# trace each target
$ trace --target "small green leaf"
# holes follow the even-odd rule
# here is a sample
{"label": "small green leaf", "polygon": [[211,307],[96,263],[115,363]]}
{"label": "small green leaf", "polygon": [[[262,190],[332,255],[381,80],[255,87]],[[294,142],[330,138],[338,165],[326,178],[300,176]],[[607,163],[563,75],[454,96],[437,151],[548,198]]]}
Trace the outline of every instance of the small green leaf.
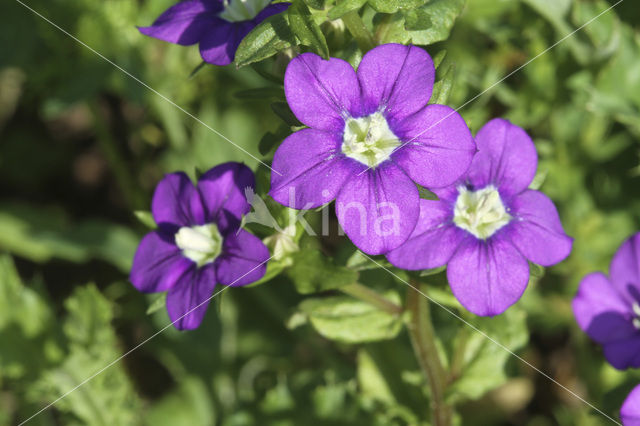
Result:
{"label": "small green leaf", "polygon": [[427,0],[368,0],[370,6],[378,12],[383,13],[394,13],[400,10],[407,10],[415,8],[421,6],[425,4]]}
{"label": "small green leaf", "polygon": [[193,78],[206,64],[205,60],[204,62],[203,60],[201,63],[192,70],[189,76],[189,79]]}
{"label": "small green leaf", "polygon": [[329,10],[328,15],[327,15],[330,20],[334,20],[338,19],[347,13],[355,10],[359,10],[368,0],[338,0],[333,8]]}
{"label": "small green leaf", "polygon": [[429,12],[421,8],[416,9],[412,9],[405,12],[405,29],[409,31],[415,31],[426,30],[432,27],[433,23],[432,24],[431,18]]}
{"label": "small green leaf", "polygon": [[363,270],[378,269],[376,268],[387,267],[387,268],[394,267],[385,259],[378,259],[374,262],[366,255],[360,251],[356,250],[347,261],[346,266],[351,269],[359,271]]}
{"label": "small green leaf", "polygon": [[146,315],[150,315],[165,307],[166,305],[166,293],[164,293],[159,296],[154,299],[154,300],[149,306],[146,311]]}
{"label": "small green leaf", "polygon": [[447,53],[447,50],[440,50],[434,57],[433,55],[433,60],[434,66],[437,70],[440,65],[445,58]]}
{"label": "small green leaf", "polygon": [[279,116],[288,126],[302,126],[302,124],[295,116],[291,110],[286,102],[275,102],[270,105],[275,114]]}
{"label": "small green leaf", "polygon": [[354,283],[358,280],[358,272],[347,268],[343,266],[336,265],[326,256],[316,249],[306,249],[296,253],[292,256],[293,260],[293,265],[288,269],[286,273],[293,282],[300,293],[305,294],[315,293],[338,288]]}
{"label": "small green leaf", "polygon": [[295,38],[289,27],[288,17],[286,13],[281,13],[268,18],[251,31],[241,42],[236,52],[235,61],[237,67],[242,67],[262,60],[270,57],[281,51],[290,47],[296,43]]}
{"label": "small green leaf", "polygon": [[308,7],[318,10],[323,10],[325,5],[325,0],[304,0],[304,1]]}
{"label": "small green leaf", "polygon": [[[402,317],[385,312],[368,303],[347,296],[337,296],[333,297],[307,299],[300,304],[300,310],[307,315],[314,328],[324,337],[346,343],[360,343],[391,339],[398,335],[402,327]],[[400,305],[400,298],[396,292],[388,292],[383,296]]]}
{"label": "small green leaf", "polygon": [[455,68],[453,64],[447,68],[442,78],[434,84],[433,90],[431,98],[429,102],[431,104],[437,104],[446,105],[453,86],[454,76],[455,72]]}
{"label": "small green leaf", "polygon": [[290,27],[294,34],[299,40],[301,44],[312,48],[325,59],[329,59],[329,49],[324,35],[314,19],[305,3],[301,0],[297,0],[288,8],[287,12],[289,19]]}
{"label": "small green leaf", "polygon": [[152,214],[150,211],[141,210],[137,210],[133,212],[139,222],[150,229],[155,229],[157,228],[157,224],[156,224]]}

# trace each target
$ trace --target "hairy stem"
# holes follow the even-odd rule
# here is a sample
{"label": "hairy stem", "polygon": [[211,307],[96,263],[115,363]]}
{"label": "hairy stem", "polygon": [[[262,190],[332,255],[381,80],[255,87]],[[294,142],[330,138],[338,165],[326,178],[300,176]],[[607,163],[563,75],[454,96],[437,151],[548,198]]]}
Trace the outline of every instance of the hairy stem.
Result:
{"label": "hairy stem", "polygon": [[349,32],[352,34],[362,52],[365,53],[375,47],[376,45],[372,35],[365,25],[356,9],[345,14],[341,18]]}
{"label": "hairy stem", "polygon": [[354,283],[340,288],[341,291],[358,299],[375,306],[384,311],[397,316],[403,312],[403,308],[371,289],[359,283]]}
{"label": "hairy stem", "polygon": [[[448,378],[446,371],[443,367],[437,350],[435,333],[432,324],[428,300],[417,291],[409,288],[407,296],[407,309],[411,314],[408,330],[414,351],[421,368],[427,379],[431,393],[432,425],[437,426],[450,426],[452,418],[452,408],[445,403],[445,394]],[[411,282],[412,286],[419,289],[422,285],[416,282]]]}

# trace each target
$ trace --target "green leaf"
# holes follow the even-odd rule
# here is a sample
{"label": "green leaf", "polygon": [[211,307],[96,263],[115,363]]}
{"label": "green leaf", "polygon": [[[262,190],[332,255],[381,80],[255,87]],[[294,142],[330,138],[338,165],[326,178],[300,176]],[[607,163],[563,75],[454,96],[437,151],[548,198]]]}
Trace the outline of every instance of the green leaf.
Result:
{"label": "green leaf", "polygon": [[127,425],[137,425],[139,421],[140,402],[126,373],[122,362],[111,365],[106,373],[96,375],[89,382],[82,382],[117,359],[121,355],[116,335],[111,323],[113,317],[110,303],[93,284],[77,288],[65,302],[68,315],[63,324],[62,328],[67,341],[68,354],[62,363],[46,372],[34,387],[34,392],[42,401],[51,401],[77,387],[64,398],[56,403],[56,409],[63,413],[64,424],[71,424],[71,418],[90,426],[100,426],[108,424]]}
{"label": "green leaf", "polygon": [[291,110],[287,102],[275,102],[270,105],[275,114],[279,116],[288,126],[297,127],[303,125],[295,116]]}
{"label": "green leaf", "polygon": [[369,5],[378,12],[383,13],[394,13],[399,10],[403,10],[412,9],[421,6],[425,4],[427,0],[368,0]]}
{"label": "green leaf", "polygon": [[[504,370],[505,365],[512,355],[506,350],[477,332],[470,330],[465,340],[463,363],[459,377],[448,389],[449,399],[456,402],[466,399],[477,399],[490,390],[498,387],[508,380]],[[527,343],[529,334],[527,329],[525,312],[512,307],[502,314],[491,318],[474,317],[471,321],[477,328],[512,352],[516,351]]]}
{"label": "green leaf", "polygon": [[[379,309],[368,303],[346,296],[336,296],[334,297],[307,299],[300,304],[300,310],[307,315],[314,328],[323,336],[330,339],[346,343],[360,343],[391,339],[398,335],[402,327],[402,316],[393,315]],[[383,296],[400,305],[400,298],[397,293],[390,291]]]}
{"label": "green leaf", "polygon": [[203,425],[211,425],[216,424],[214,409],[215,405],[211,403],[212,397],[206,384],[198,376],[187,376],[185,379],[181,380],[176,389],[163,397],[160,401],[153,405],[149,411],[145,416],[146,422],[143,424],[158,426],[180,426]]}
{"label": "green leaf", "polygon": [[447,53],[447,50],[440,50],[434,57],[433,55],[433,60],[434,66],[436,69],[437,70],[442,62],[445,58]]}
{"label": "green leaf", "polygon": [[155,221],[151,212],[150,211],[140,210],[135,210],[134,214],[140,223],[152,230],[157,228],[157,225]]}
{"label": "green leaf", "polygon": [[93,258],[101,259],[110,263],[117,267],[123,272],[128,273],[139,240],[138,236],[126,227],[98,220],[75,223],[70,220],[63,211],[19,204],[0,205],[0,248],[36,262],[45,262],[52,258],[62,259],[73,262],[85,262]]}
{"label": "green leaf", "polygon": [[447,69],[444,74],[442,78],[434,84],[432,95],[429,101],[430,104],[437,104],[446,105],[450,95],[455,75],[455,67],[452,63]]}
{"label": "green leaf", "polygon": [[359,250],[356,250],[350,257],[347,261],[346,267],[357,271],[373,269],[377,269],[383,267],[391,268],[394,266],[385,259],[378,259],[374,262],[366,255]]}
{"label": "green leaf", "polygon": [[285,12],[268,18],[253,29],[242,41],[236,51],[235,58],[236,67],[242,67],[268,58],[283,50],[288,48],[296,44],[296,39],[289,27],[288,16]]}
{"label": "green leaf", "polygon": [[242,100],[264,100],[274,98],[285,99],[284,91],[282,87],[261,87],[263,88],[258,88],[242,90],[235,93],[234,94],[235,97]]}
{"label": "green leaf", "polygon": [[[465,0],[433,0],[424,5],[419,8],[401,12],[393,15],[388,25],[388,27],[382,41],[386,43],[396,42],[397,43],[405,43],[409,42],[419,45],[429,45],[447,39],[454,24],[456,19],[464,9]],[[420,30],[410,30],[407,28],[407,19],[409,28],[426,27],[425,21],[427,18],[431,24],[428,28]]]}
{"label": "green leaf", "polygon": [[329,49],[324,35],[314,19],[305,3],[301,0],[297,0],[288,8],[287,12],[291,29],[301,44],[312,48],[317,53],[325,59],[329,59]]}
{"label": "green leaf", "polygon": [[335,265],[332,260],[316,249],[305,249],[292,255],[293,265],[285,272],[294,283],[298,291],[303,294],[315,293],[338,288],[354,283],[358,280],[358,272],[347,268],[343,266]]}
{"label": "green leaf", "polygon": [[334,20],[338,19],[347,13],[355,10],[359,10],[368,0],[338,0],[335,6],[329,10],[328,15],[327,15],[330,20]]}
{"label": "green leaf", "polygon": [[147,309],[146,312],[147,315],[150,315],[162,309],[166,306],[166,293],[164,293],[159,296],[157,296]]}
{"label": "green leaf", "polygon": [[325,0],[304,0],[304,1],[308,7],[319,10],[323,10],[325,5]]}

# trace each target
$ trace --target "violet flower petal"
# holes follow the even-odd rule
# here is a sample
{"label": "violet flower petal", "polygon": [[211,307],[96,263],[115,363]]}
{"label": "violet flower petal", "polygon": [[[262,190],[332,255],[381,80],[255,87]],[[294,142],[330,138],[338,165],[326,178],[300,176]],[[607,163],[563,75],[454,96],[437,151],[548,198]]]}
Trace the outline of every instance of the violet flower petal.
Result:
{"label": "violet flower petal", "polygon": [[454,295],[466,309],[479,316],[493,316],[503,312],[520,298],[525,290],[529,279],[529,268],[526,260],[511,243],[500,235],[496,234],[491,239],[484,241],[473,238],[468,238],[464,240],[450,261],[447,268],[447,277]]}
{"label": "violet flower petal", "polygon": [[640,384],[631,391],[625,400],[620,410],[620,415],[623,425],[624,426],[640,426]]}
{"label": "violet flower petal", "polygon": [[183,226],[187,226],[204,223],[204,211],[199,193],[187,175],[183,171],[166,175],[158,184],[154,193],[151,210],[156,224],[168,223]]}
{"label": "violet flower petal", "polygon": [[376,47],[365,54],[358,68],[357,75],[362,88],[364,113],[369,114],[382,109],[390,121],[399,121],[416,112],[427,105],[431,95],[435,78],[435,69],[431,58],[426,51],[415,46],[406,46],[398,44],[386,44]]}
{"label": "violet flower petal", "polygon": [[420,199],[420,216],[416,227],[407,241],[386,255],[387,259],[395,266],[403,269],[414,270],[426,269],[439,267],[447,263],[465,236],[464,231],[457,229],[451,221],[451,207],[445,203],[438,201]]}
{"label": "violet flower petal", "polygon": [[304,53],[291,60],[286,71],[284,81],[286,98],[291,109],[295,115],[301,122],[310,127],[322,130],[329,130],[342,134],[345,124],[345,118],[350,115],[358,117],[360,110],[360,90],[356,74],[351,65],[341,59],[333,58],[325,60],[313,53]]}
{"label": "violet flower petal", "polygon": [[565,234],[557,211],[552,201],[543,193],[533,190],[526,190],[512,199],[510,206],[512,211],[510,212],[514,217],[507,227],[506,231],[512,242],[529,261],[545,266],[550,266],[563,260],[570,254],[572,246],[572,239]]}
{"label": "violet flower petal", "polygon": [[615,368],[619,370],[624,370],[628,368],[636,368],[640,367],[640,336],[636,335],[628,339],[612,341],[603,344],[603,353],[608,362]]}
{"label": "violet flower petal", "polygon": [[622,339],[626,339],[638,333],[629,319],[632,315],[631,308],[618,293],[603,273],[596,272],[585,276],[581,282],[576,295],[572,302],[572,306],[575,318],[582,330],[598,343],[605,343]]}
{"label": "violet flower petal", "polygon": [[170,289],[167,295],[166,304],[169,317],[177,329],[182,330],[188,330],[197,328],[202,322],[214,290],[216,284],[215,269],[212,263],[199,268],[195,268],[184,275],[175,286]]}
{"label": "violet flower petal", "polygon": [[130,274],[130,280],[135,287],[140,291],[145,293],[160,292],[166,291],[173,286],[180,277],[190,268],[195,264],[182,256],[180,251],[167,236],[161,235],[157,230],[146,235],[140,243],[134,256],[133,263]]}
{"label": "violet flower petal", "polygon": [[441,187],[452,184],[468,169],[476,151],[475,143],[470,131],[461,116],[451,108],[443,105],[430,105],[394,125],[393,130],[398,137],[406,144],[392,154],[393,161],[397,164],[416,182],[425,187]]}
{"label": "violet flower petal", "polygon": [[350,166],[352,162],[345,159],[340,149],[342,141],[337,134],[312,129],[304,129],[289,135],[276,151],[272,165],[273,169],[277,171],[271,173],[271,189],[269,194],[279,203],[297,209],[306,209],[315,208],[327,203],[334,199],[349,176],[356,173],[359,168]]}
{"label": "violet flower petal", "polygon": [[215,22],[211,24],[210,28],[203,34],[200,40],[199,48],[202,59],[208,63],[220,66],[224,66],[229,64],[234,61],[236,51],[241,41],[251,30],[254,26],[249,22],[232,23],[216,18]]}
{"label": "violet flower petal", "polygon": [[[253,172],[244,164],[233,162],[228,162],[214,167],[201,176],[198,182],[198,188],[206,210],[206,221],[216,223],[222,232],[231,226],[236,226],[245,214],[249,212],[251,208],[245,193],[246,188],[253,190],[255,186],[255,178]],[[229,223],[229,216],[236,219]]]}
{"label": "violet flower petal", "polygon": [[636,233],[622,244],[612,259],[610,269],[610,276],[612,284],[617,288],[619,293],[627,300],[630,305],[633,303],[640,303],[640,233]]}
{"label": "violet flower petal", "polygon": [[169,42],[184,45],[191,45],[199,42],[203,35],[208,31],[215,27],[217,20],[216,15],[222,10],[222,6],[219,2],[215,2],[202,0],[186,0],[175,5],[166,10],[151,26],[145,27],[139,27],[139,31],[145,35]]}
{"label": "violet flower petal", "polygon": [[526,189],[534,178],[537,167],[537,154],[531,138],[520,128],[503,119],[493,119],[483,126],[478,132],[475,139],[479,151],[476,155],[468,172],[470,182],[477,188],[492,184],[498,188],[502,197],[507,198]]}
{"label": "violet flower petal", "polygon": [[245,285],[256,281],[263,277],[266,272],[267,262],[270,256],[269,251],[259,238],[242,229],[237,233],[232,233],[225,237],[221,256],[215,261],[216,269],[216,274],[219,283],[236,287]]}
{"label": "violet flower petal", "polygon": [[387,161],[375,168],[354,176],[348,180],[344,187],[337,196],[336,211],[340,225],[353,243],[364,252],[368,254],[383,254],[397,247],[407,239],[415,227],[419,216],[419,194],[416,186],[411,180],[401,169],[391,162]]}

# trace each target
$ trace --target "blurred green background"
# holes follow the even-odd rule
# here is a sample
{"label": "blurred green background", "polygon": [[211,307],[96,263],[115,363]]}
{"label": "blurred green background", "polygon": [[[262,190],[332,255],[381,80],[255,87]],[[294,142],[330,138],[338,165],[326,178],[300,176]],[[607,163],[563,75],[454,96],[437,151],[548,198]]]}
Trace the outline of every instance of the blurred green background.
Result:
{"label": "blurred green background", "polygon": [[[164,309],[145,314],[157,296],[142,296],[126,280],[138,240],[147,231],[132,212],[148,209],[153,187],[166,171],[185,170],[191,175],[225,161],[242,161],[255,169],[259,163],[14,0],[0,3],[0,380],[0,426],[19,423],[168,324]],[[302,319],[296,307],[303,299],[291,281],[291,273],[254,288],[228,290],[212,304],[201,328],[192,332],[165,331],[28,423],[36,425],[384,425],[427,424],[428,397],[404,330],[391,339],[371,343],[351,344],[324,338]],[[537,144],[542,189],[556,201],[567,232],[576,239],[572,256],[537,279],[509,315],[480,323],[488,333],[500,333],[524,320],[531,336],[500,336],[505,345],[519,347],[518,354],[615,418],[625,395],[640,379],[638,372],[618,372],[606,364],[600,350],[576,327],[569,304],[582,276],[594,270],[605,270],[619,244],[638,229],[640,210],[640,9],[633,0],[627,0],[460,111],[474,133],[490,118],[501,116],[528,130]],[[139,35],[135,25],[148,25],[173,2],[166,0],[30,0],[25,3],[260,159],[258,143],[266,131],[276,131],[280,121],[269,105],[282,90],[250,68],[207,66],[189,77],[201,61],[197,48],[171,45]],[[456,74],[449,105],[458,107],[614,3],[601,0],[468,0],[448,39],[426,48],[433,55],[446,49],[445,68]],[[498,365],[478,362],[459,400],[460,422],[466,425],[600,425],[608,420],[524,364],[494,346],[483,358],[500,359]],[[404,285],[381,272],[361,275],[361,283],[405,293]],[[340,261],[353,247],[343,238],[324,241],[323,249]],[[452,320],[434,306],[435,323],[442,338]],[[275,95],[251,100],[243,90],[266,87]],[[282,62],[268,60],[267,69],[281,71]]]}

